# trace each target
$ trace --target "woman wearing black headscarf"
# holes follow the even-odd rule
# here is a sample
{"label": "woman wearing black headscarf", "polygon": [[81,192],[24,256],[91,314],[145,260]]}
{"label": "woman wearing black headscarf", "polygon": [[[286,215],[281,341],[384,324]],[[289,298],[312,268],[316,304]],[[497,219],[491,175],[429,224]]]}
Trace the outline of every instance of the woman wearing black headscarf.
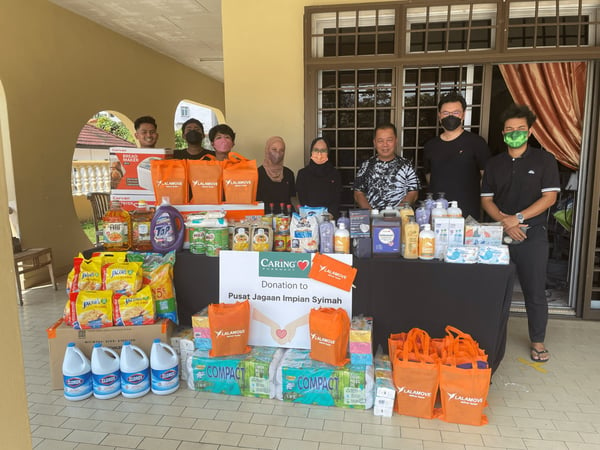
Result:
{"label": "woman wearing black headscarf", "polygon": [[328,159],[329,146],[326,140],[322,137],[318,137],[311,142],[311,158],[308,165],[297,173],[296,187],[299,203],[300,205],[313,206],[322,206],[326,207],[336,220],[339,216],[341,182],[340,175],[338,171]]}

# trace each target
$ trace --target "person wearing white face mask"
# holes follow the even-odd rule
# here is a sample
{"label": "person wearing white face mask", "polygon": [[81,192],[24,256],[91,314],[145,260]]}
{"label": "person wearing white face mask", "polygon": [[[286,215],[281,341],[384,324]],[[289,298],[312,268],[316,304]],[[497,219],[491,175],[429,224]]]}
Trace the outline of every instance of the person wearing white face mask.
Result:
{"label": "person wearing white face mask", "polygon": [[508,151],[499,154],[490,159],[485,168],[481,191],[481,204],[487,214],[494,220],[502,223],[505,232],[511,239],[512,243],[509,247],[511,261],[516,264],[517,274],[523,291],[528,321],[530,343],[530,358],[537,362],[547,362],[550,356],[544,344],[548,315],[548,306],[545,292],[546,272],[549,249],[547,234],[547,211],[556,201],[560,186],[559,173],[555,157],[545,150],[529,146],[528,141],[536,117],[528,107],[523,105],[512,105],[502,114],[503,136]]}
{"label": "person wearing white face mask", "polygon": [[433,193],[444,192],[448,200],[456,200],[462,211],[464,217],[471,216],[479,221],[481,215],[480,196],[480,190],[481,176],[486,163],[490,156],[490,150],[485,140],[481,137],[464,129],[463,124],[466,107],[466,102],[463,96],[454,91],[441,97],[438,106],[438,118],[444,131],[439,135],[427,141],[424,146],[424,165],[426,179],[429,185],[429,191]]}
{"label": "person wearing white face mask", "polygon": [[326,140],[322,137],[318,137],[313,140],[311,144],[311,154],[309,164],[298,172],[296,184],[298,199],[300,205],[313,206],[317,207],[322,206],[327,207],[329,213],[333,215],[336,220],[339,216],[341,184],[341,178],[339,172],[329,160],[329,146]]}
{"label": "person wearing white face mask", "polygon": [[296,189],[294,173],[289,168],[284,167],[285,143],[281,137],[277,136],[272,136],[267,141],[265,145],[265,157],[263,163],[258,169],[257,201],[263,201],[267,210],[269,204],[273,202],[273,213],[278,214],[286,211],[281,211],[280,203],[283,203],[285,208],[289,204],[296,207]]}

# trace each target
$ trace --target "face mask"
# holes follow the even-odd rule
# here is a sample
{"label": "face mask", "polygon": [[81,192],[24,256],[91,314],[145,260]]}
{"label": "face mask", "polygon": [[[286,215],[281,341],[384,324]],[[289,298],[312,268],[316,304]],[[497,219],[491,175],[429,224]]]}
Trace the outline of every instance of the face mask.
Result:
{"label": "face mask", "polygon": [[189,130],[185,135],[185,139],[188,143],[193,145],[198,144],[202,141],[203,136],[202,135],[199,131],[195,130]]}
{"label": "face mask", "polygon": [[524,131],[516,130],[511,132],[505,133],[503,137],[504,142],[511,148],[518,148],[524,145],[528,140],[528,136],[529,132],[525,130]]}
{"label": "face mask", "polygon": [[453,115],[448,115],[450,116],[444,117],[441,121],[441,123],[445,130],[452,131],[456,129],[460,126],[461,122],[460,118]]}
{"label": "face mask", "polygon": [[214,140],[213,145],[214,149],[217,151],[225,153],[226,153],[232,150],[233,144],[230,140],[226,139],[219,139],[215,141]]}
{"label": "face mask", "polygon": [[311,155],[311,160],[315,163],[319,165],[326,163],[328,160],[328,153],[314,152]]}

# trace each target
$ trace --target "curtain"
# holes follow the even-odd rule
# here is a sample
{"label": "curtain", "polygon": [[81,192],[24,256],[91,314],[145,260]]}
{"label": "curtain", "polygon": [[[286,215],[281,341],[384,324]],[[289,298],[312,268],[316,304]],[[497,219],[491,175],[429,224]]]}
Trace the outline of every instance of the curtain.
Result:
{"label": "curtain", "polygon": [[579,166],[582,135],[582,122],[585,96],[586,74],[586,62],[557,62],[555,63],[539,63],[508,65],[499,65],[502,74],[514,101],[518,104],[527,104],[536,115],[537,119],[532,128],[533,134],[544,148],[555,155],[556,159],[563,165],[577,171]]}

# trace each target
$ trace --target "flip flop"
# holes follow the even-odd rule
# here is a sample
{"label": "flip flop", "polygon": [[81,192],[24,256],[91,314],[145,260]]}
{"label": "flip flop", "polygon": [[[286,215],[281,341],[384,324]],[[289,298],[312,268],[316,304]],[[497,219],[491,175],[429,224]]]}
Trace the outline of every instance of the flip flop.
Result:
{"label": "flip flop", "polygon": [[[549,353],[547,349],[542,350],[538,350],[532,347],[530,348],[531,352],[530,357],[532,361],[537,362],[543,362],[541,363],[547,362],[550,358]],[[544,360],[542,357],[543,355],[547,355],[547,356]]]}

